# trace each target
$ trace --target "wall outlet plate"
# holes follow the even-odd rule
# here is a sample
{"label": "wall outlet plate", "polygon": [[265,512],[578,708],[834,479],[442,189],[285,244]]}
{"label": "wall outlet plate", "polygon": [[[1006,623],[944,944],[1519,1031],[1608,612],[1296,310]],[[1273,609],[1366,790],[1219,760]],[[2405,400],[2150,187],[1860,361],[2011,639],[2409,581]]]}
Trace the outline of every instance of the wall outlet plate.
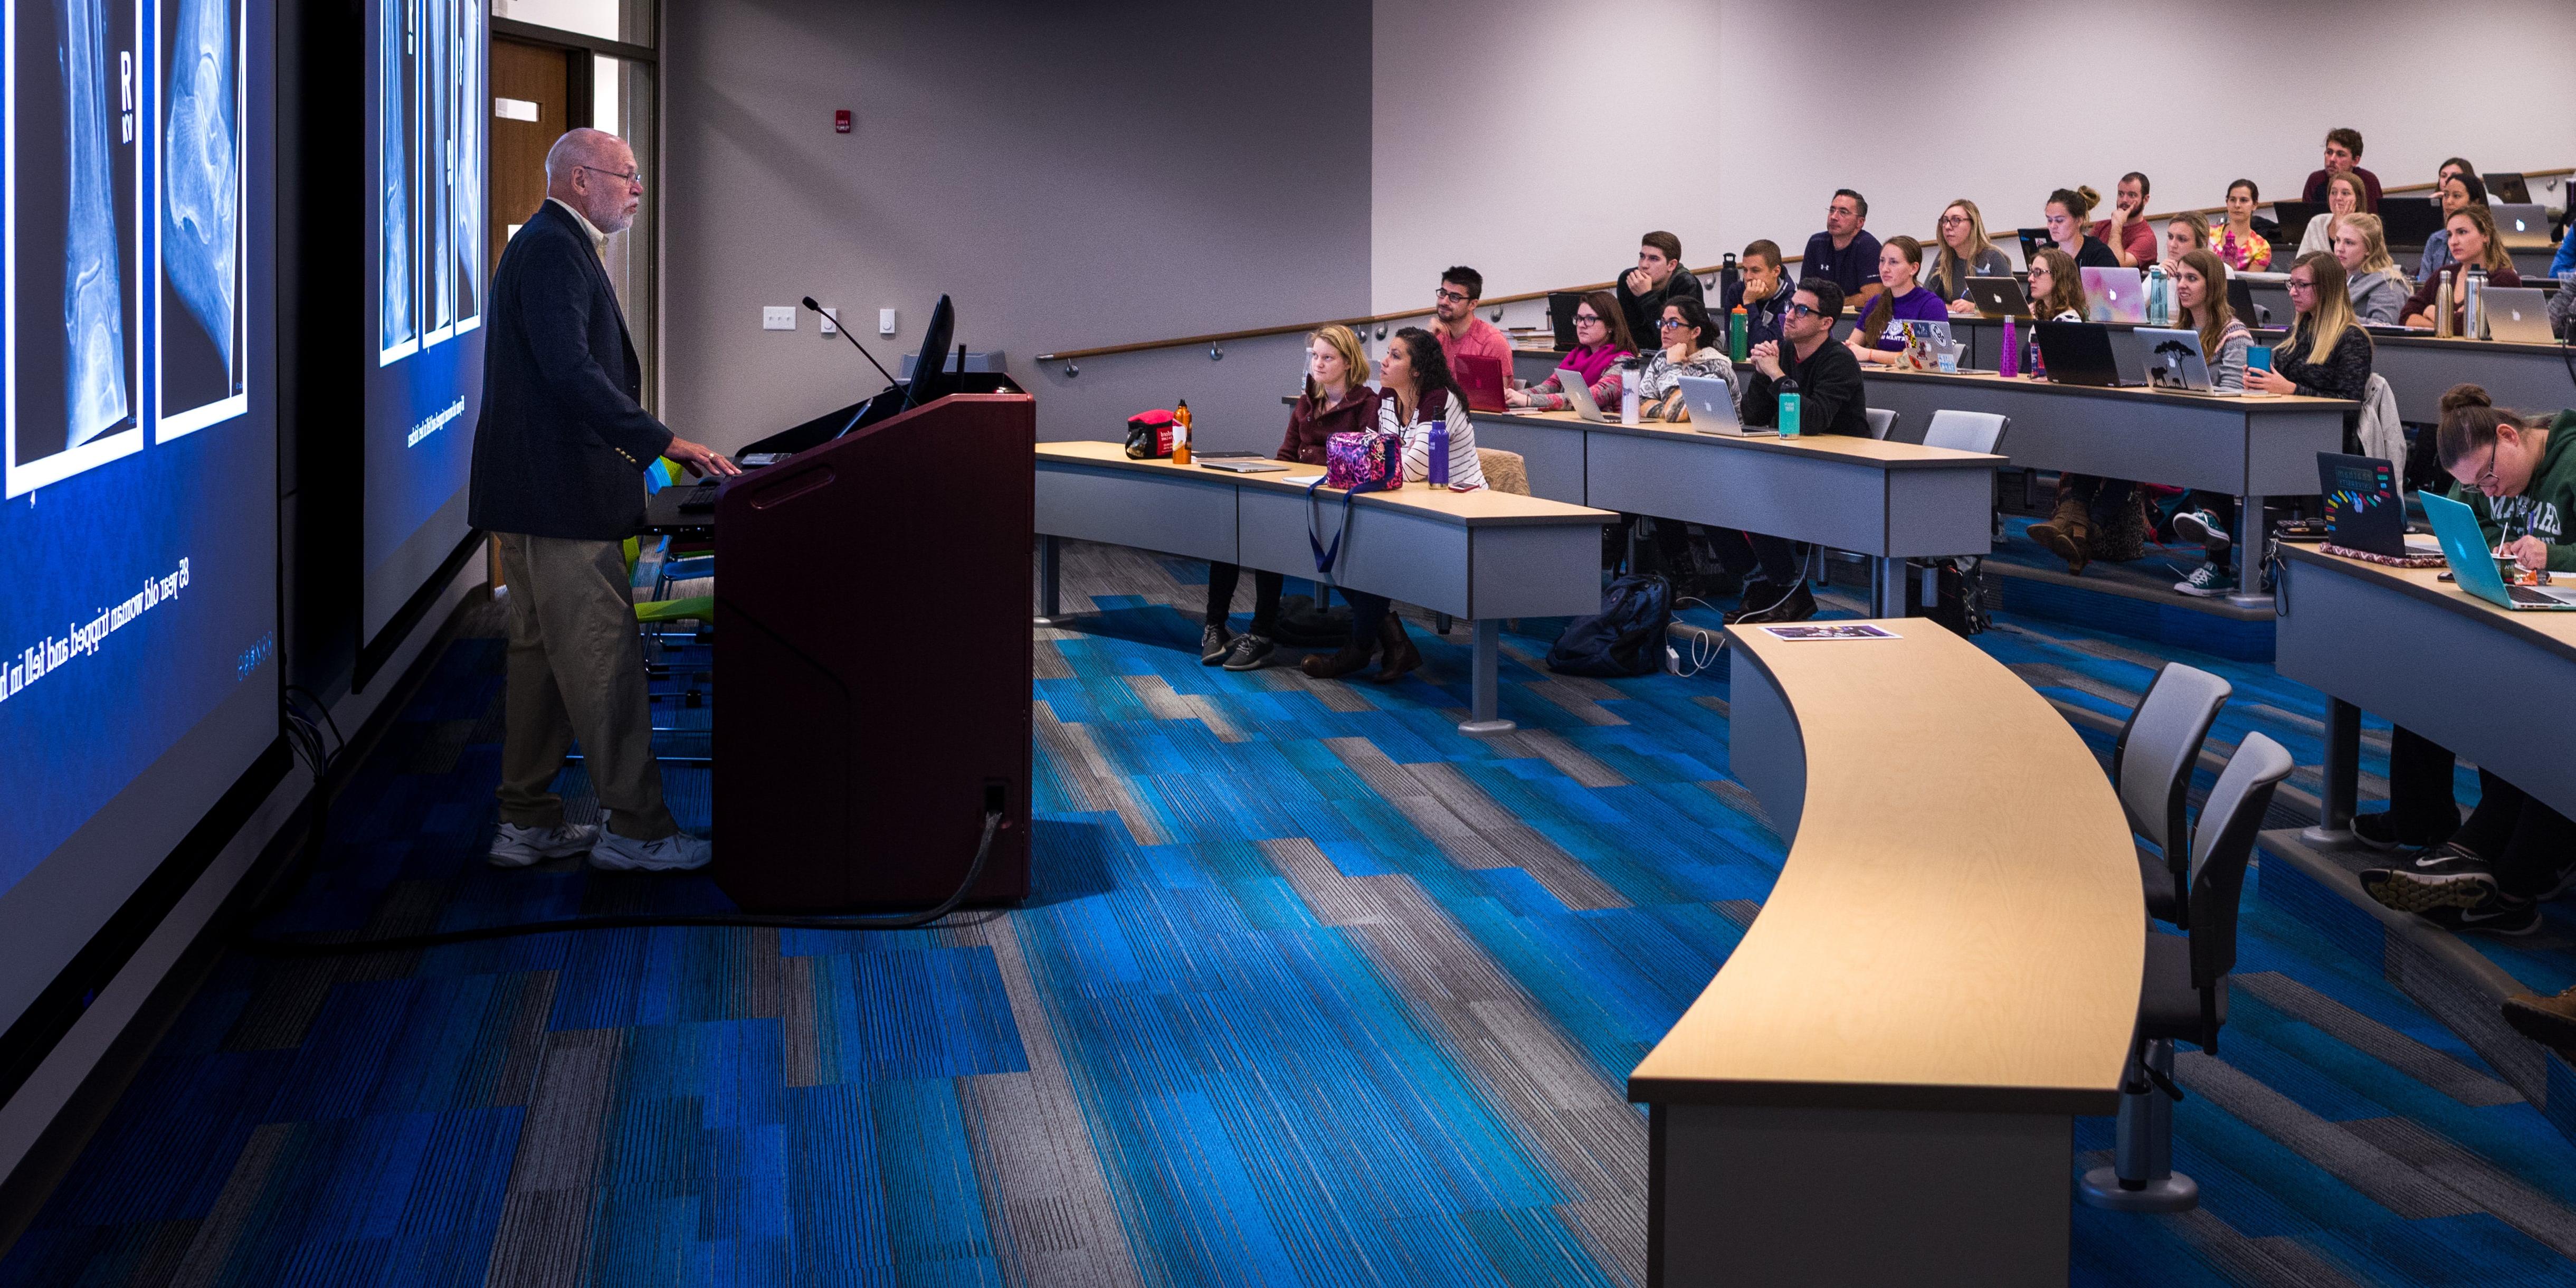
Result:
{"label": "wall outlet plate", "polygon": [[791,331],[796,329],[795,310],[793,306],[763,306],[763,330]]}
{"label": "wall outlet plate", "polygon": [[821,335],[826,336],[838,334],[837,319],[837,306],[827,304],[821,308],[818,320]]}

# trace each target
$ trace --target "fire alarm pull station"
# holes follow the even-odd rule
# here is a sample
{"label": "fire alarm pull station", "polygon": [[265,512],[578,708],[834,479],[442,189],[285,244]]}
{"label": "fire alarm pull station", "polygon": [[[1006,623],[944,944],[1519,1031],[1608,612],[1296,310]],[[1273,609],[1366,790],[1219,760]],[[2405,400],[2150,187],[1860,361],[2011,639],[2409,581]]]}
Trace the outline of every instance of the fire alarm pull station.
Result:
{"label": "fire alarm pull station", "polygon": [[852,131],[852,113],[845,109],[836,111],[834,121],[835,133],[847,134]]}

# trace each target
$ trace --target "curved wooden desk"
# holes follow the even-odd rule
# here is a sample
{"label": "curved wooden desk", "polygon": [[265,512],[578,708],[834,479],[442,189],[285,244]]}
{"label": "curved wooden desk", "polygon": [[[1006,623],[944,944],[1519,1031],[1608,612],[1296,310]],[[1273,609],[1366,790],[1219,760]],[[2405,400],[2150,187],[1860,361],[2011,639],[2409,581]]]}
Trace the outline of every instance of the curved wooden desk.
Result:
{"label": "curved wooden desk", "polygon": [[1799,1284],[1832,1283],[2064,1283],[2066,1272],[2072,1115],[2113,1112],[2138,1006],[2146,921],[2131,833],[2104,772],[2073,729],[2036,691],[1969,643],[1920,619],[1893,619],[1897,640],[1784,642],[1747,627],[1731,628],[1731,764],[1792,844],[1769,900],[1720,973],[1629,1078],[1629,1099],[1652,1106],[1651,1265],[1662,1283]]}

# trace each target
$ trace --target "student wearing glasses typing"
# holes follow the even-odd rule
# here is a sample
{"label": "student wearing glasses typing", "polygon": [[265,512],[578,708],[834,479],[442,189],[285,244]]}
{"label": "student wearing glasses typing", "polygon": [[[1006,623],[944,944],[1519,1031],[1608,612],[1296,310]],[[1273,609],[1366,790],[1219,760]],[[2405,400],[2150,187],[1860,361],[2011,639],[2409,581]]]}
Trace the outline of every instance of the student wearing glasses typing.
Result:
{"label": "student wearing glasses typing", "polygon": [[[1776,427],[1784,388],[1792,380],[1800,400],[1800,433],[1869,434],[1860,364],[1848,347],[1833,342],[1832,329],[1844,303],[1842,289],[1830,279],[1809,276],[1798,283],[1783,320],[1783,339],[1751,349],[1753,372],[1741,400],[1742,423],[1750,427]],[[1746,582],[1740,606],[1726,615],[1727,622],[1784,623],[1812,618],[1818,609],[1801,573],[1797,547],[1786,538],[1719,528],[1711,533],[1719,557],[1729,573]]]}
{"label": "student wearing glasses typing", "polygon": [[[1559,364],[1561,370],[1573,370],[1583,378],[1597,406],[1616,406],[1622,391],[1617,363],[1637,352],[1616,298],[1610,291],[1594,291],[1584,295],[1572,313],[1577,345]],[[1561,377],[1552,373],[1544,382],[1525,390],[1507,390],[1506,403],[1510,408],[1545,411],[1564,410],[1570,405],[1560,385]]]}
{"label": "student wearing glasses typing", "polygon": [[[2364,890],[2384,906],[2425,915],[2452,929],[2526,935],[2539,927],[2538,904],[2569,889],[2576,865],[2576,824],[2485,768],[2479,769],[2479,804],[2463,824],[2453,794],[2454,753],[2402,727],[2391,734],[2388,810],[2355,817],[2355,837],[2378,848],[2421,847],[2400,863],[2360,874]],[[2483,388],[2461,384],[2444,395],[2437,441],[2441,463],[2454,480],[2451,497],[2472,506],[2490,543],[2526,568],[2576,572],[2576,543],[2569,542],[2568,521],[2576,515],[2576,412],[2563,411],[2545,424],[2493,406]]]}

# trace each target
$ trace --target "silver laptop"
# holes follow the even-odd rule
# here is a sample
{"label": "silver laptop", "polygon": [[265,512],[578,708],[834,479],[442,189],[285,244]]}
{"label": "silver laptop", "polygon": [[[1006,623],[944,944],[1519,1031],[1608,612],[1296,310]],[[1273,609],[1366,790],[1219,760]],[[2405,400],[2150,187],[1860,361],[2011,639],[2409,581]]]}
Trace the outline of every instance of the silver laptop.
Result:
{"label": "silver laptop", "polygon": [[2499,204],[2490,207],[2501,243],[2508,251],[2555,249],[2549,236],[2550,221],[2544,206],[2537,204]]}
{"label": "silver laptop", "polygon": [[1555,372],[1562,394],[1566,397],[1569,407],[1586,421],[1597,423],[1616,423],[1616,418],[1604,415],[1591,395],[1588,384],[1582,374],[1572,369],[1560,368]]}
{"label": "silver laptop", "polygon": [[1677,380],[1690,416],[1687,428],[1706,433],[1730,435],[1761,435],[1776,434],[1776,429],[1749,429],[1741,424],[1738,410],[1729,387],[1723,379],[1714,377],[1680,376]]}
{"label": "silver laptop", "polygon": [[2490,340],[2543,344],[2557,343],[2547,315],[2546,292],[2536,287],[2488,287],[2484,289],[2482,299]]}
{"label": "silver laptop", "polygon": [[2139,327],[2131,333],[2142,351],[2147,384],[2152,388],[2171,391],[2214,392],[2198,333],[2194,330]]}
{"label": "silver laptop", "polygon": [[2026,319],[2030,315],[2028,299],[2020,280],[2009,276],[1995,277],[1970,277],[1966,283],[1967,294],[1983,316],[1990,318],[2008,316]]}

